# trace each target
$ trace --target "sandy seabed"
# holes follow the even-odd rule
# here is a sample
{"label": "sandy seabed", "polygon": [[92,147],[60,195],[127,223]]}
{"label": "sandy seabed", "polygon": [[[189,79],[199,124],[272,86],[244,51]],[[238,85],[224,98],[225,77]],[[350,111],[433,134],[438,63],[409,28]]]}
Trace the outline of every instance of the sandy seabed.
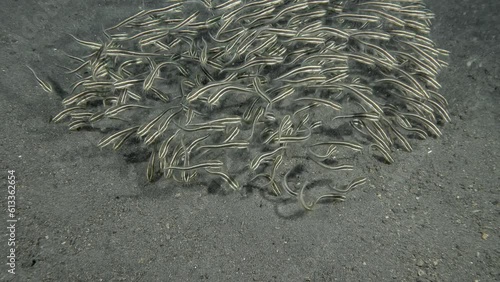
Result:
{"label": "sandy seabed", "polygon": [[[413,143],[414,152],[396,152],[394,164],[368,163],[365,169],[370,179],[367,184],[351,192],[345,202],[323,205],[310,212],[301,211],[295,202],[286,205],[256,190],[243,196],[239,193],[215,194],[202,185],[182,186],[164,179],[149,184],[144,173],[148,161],[133,153],[119,154],[95,146],[102,135],[98,132],[68,132],[66,127],[48,122],[61,108],[61,97],[43,92],[25,65],[36,66],[37,71],[52,83],[57,93],[62,93],[74,81],[57,65],[67,65],[66,52],[71,54],[80,48],[68,34],[94,40],[100,36],[102,27],[108,27],[143,8],[156,8],[162,5],[153,1],[84,1],[52,0],[33,4],[28,1],[18,1],[2,8],[0,19],[3,30],[0,35],[1,49],[0,103],[1,107],[0,166],[3,172],[2,207],[6,232],[0,254],[4,259],[0,277],[4,281],[223,281],[500,281],[499,194],[500,175],[498,171],[500,126],[500,72],[499,3],[495,1],[454,1],[452,6],[442,1],[425,1],[436,16],[431,37],[440,47],[450,51],[449,66],[437,76],[443,88],[440,92],[448,99],[452,121],[441,128],[444,136]],[[9,238],[7,218],[8,170],[15,170],[16,184],[16,275],[8,274]]]}

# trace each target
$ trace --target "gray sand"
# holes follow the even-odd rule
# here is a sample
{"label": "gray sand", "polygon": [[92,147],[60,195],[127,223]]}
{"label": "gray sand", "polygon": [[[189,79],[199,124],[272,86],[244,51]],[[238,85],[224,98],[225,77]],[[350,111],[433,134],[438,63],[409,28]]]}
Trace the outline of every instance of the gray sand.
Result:
{"label": "gray sand", "polygon": [[449,100],[452,122],[444,126],[442,138],[414,142],[414,153],[395,153],[396,163],[390,165],[377,162],[370,163],[370,182],[349,194],[346,202],[320,206],[313,212],[288,212],[298,207],[296,203],[285,206],[266,194],[255,191],[244,196],[234,193],[226,195],[212,194],[204,186],[180,187],[175,182],[162,180],[148,184],[145,175],[146,161],[95,147],[102,135],[97,132],[69,132],[64,125],[50,123],[49,118],[61,110],[61,97],[44,93],[24,64],[33,66],[56,86],[67,90],[73,78],[56,65],[68,65],[63,52],[71,54],[80,48],[67,33],[95,41],[101,30],[134,13],[144,4],[148,9],[162,5],[149,1],[84,1],[50,0],[46,1],[10,1],[2,6],[0,14],[0,69],[0,146],[2,228],[6,236],[7,170],[16,170],[16,275],[7,272],[8,237],[2,236],[0,280],[7,281],[500,281],[499,157],[500,153],[500,66],[500,2],[489,0],[426,1],[436,15],[432,37],[441,48],[451,51],[450,66],[439,75],[443,95]]}

